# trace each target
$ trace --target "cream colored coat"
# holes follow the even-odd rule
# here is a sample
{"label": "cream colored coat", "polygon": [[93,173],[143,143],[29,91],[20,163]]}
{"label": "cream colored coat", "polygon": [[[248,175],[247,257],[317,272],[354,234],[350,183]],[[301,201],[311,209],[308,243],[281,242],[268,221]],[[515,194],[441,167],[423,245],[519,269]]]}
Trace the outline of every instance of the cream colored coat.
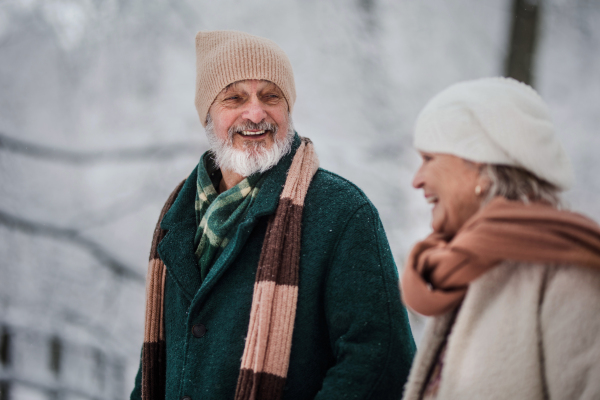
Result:
{"label": "cream colored coat", "polygon": [[[505,262],[473,282],[470,286],[450,335],[437,399],[481,400],[510,399],[600,399],[600,271],[576,267],[552,267]],[[438,350],[445,337],[453,312],[429,320],[406,386],[403,399],[411,400],[419,399]]]}

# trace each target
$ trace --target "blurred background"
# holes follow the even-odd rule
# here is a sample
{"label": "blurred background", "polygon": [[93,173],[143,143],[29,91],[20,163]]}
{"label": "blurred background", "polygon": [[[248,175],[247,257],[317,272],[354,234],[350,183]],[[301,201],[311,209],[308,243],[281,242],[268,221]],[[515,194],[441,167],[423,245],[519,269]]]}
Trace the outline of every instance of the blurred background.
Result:
{"label": "blurred background", "polygon": [[[198,30],[237,29],[275,40],[288,55],[294,68],[298,97],[293,117],[298,132],[314,141],[323,167],[356,182],[379,209],[399,270],[410,246],[429,232],[429,209],[420,193],[409,185],[420,160],[411,146],[411,129],[419,111],[430,97],[456,81],[499,75],[511,76],[533,85],[548,102],[561,139],[576,169],[576,186],[565,195],[572,207],[600,221],[600,156],[600,0],[250,0],[0,0],[0,400],[45,399],[124,399],[132,388],[143,337],[145,278],[150,242],[159,211],[171,190],[189,174],[208,145],[194,107],[195,61],[194,35]],[[416,339],[420,339],[423,319],[410,315]]]}

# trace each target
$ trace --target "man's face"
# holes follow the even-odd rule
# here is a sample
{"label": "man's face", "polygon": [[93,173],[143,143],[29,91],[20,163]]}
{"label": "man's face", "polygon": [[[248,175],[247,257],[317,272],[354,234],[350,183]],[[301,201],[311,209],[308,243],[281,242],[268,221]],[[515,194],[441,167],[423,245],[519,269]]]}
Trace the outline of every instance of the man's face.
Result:
{"label": "man's face", "polygon": [[218,165],[223,169],[229,170],[245,176],[258,171],[263,172],[277,163],[281,157],[289,152],[293,135],[287,102],[281,90],[272,82],[261,80],[244,80],[232,84],[219,93],[210,109],[207,127],[207,133]]}
{"label": "man's face", "polygon": [[[281,90],[272,82],[261,80],[244,80],[233,84],[222,91],[216,98],[209,111],[214,124],[214,132],[220,140],[228,139],[232,140],[234,149],[242,150],[250,146],[256,146],[260,142],[267,150],[271,148],[275,139],[274,130],[270,129],[259,129],[251,125],[263,122],[274,125],[277,129],[277,137],[282,140],[287,133],[288,121],[288,107],[287,102]],[[232,137],[230,138],[229,131],[233,127]]]}

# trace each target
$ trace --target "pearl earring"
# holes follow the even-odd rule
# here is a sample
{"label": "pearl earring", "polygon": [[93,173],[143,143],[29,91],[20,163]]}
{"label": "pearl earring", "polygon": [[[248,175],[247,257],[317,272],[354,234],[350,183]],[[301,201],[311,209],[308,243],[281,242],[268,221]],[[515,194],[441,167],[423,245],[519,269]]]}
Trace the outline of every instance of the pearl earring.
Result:
{"label": "pearl earring", "polygon": [[475,188],[475,194],[478,196],[480,196],[482,192],[482,189],[480,185],[477,185]]}

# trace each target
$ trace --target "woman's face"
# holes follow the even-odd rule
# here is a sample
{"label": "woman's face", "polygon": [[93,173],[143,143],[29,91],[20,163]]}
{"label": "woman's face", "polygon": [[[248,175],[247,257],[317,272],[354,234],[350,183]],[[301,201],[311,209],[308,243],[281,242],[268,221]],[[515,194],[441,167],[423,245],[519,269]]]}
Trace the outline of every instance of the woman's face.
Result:
{"label": "woman's face", "polygon": [[482,165],[467,161],[459,157],[447,154],[420,152],[422,164],[416,173],[412,183],[414,188],[423,189],[427,202],[433,205],[432,214],[432,227],[434,231],[452,237],[469,218],[479,210],[482,199],[481,195],[476,194],[475,189],[478,184],[483,189],[482,179],[479,174]]}

